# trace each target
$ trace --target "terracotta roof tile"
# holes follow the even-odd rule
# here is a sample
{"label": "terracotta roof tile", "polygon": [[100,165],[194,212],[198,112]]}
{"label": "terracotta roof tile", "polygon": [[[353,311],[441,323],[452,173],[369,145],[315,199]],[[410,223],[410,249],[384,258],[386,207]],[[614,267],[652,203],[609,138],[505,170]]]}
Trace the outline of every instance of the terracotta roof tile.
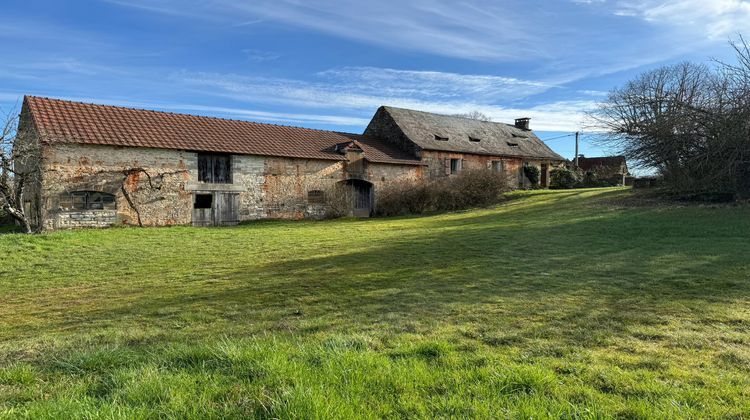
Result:
{"label": "terracotta roof tile", "polygon": [[44,141],[55,142],[169,149],[329,160],[345,160],[344,156],[335,150],[335,145],[356,140],[361,141],[367,159],[374,162],[402,164],[421,164],[416,158],[385,142],[355,134],[208,117],[85,103],[30,96],[25,96],[25,103]]}

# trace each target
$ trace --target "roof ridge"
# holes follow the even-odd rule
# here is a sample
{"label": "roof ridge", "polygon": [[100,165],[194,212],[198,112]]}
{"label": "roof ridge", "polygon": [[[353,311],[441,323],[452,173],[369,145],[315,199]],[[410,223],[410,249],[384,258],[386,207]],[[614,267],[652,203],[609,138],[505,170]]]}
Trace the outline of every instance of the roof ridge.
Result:
{"label": "roof ridge", "polygon": [[314,131],[318,132],[333,133],[347,135],[361,136],[361,134],[332,130],[319,129],[292,125],[277,124],[234,118],[228,118],[203,115],[199,115],[182,112],[165,111],[145,108],[139,108],[135,107],[87,102],[33,95],[25,95],[26,98],[38,99],[98,107],[120,109],[143,112],[180,116],[184,117],[201,118],[216,120],[236,122],[295,129]]}
{"label": "roof ridge", "polygon": [[503,122],[488,120],[484,120],[471,118],[459,115],[439,113],[420,110],[408,108],[399,107],[387,105],[383,105],[382,108],[388,108],[392,109],[403,110],[411,112],[415,112],[425,114],[454,118],[476,122],[477,122],[506,125],[512,128],[516,128],[514,124]]}

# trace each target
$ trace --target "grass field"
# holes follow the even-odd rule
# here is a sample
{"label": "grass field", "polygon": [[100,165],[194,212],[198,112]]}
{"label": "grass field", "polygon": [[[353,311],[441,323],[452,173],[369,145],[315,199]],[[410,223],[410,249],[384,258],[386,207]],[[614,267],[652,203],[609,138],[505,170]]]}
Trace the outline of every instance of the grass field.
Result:
{"label": "grass field", "polygon": [[70,231],[36,236],[0,235],[0,417],[67,418],[237,417],[290,418],[465,417],[750,417],[750,206],[719,207],[625,206],[628,189],[517,193],[506,204],[490,209],[425,217],[315,222],[260,222],[233,228],[171,228]]}

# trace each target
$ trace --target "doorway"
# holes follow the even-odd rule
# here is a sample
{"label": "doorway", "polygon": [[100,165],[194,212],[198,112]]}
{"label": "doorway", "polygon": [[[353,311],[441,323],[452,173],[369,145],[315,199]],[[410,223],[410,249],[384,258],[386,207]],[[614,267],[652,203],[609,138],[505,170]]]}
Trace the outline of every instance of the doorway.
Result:
{"label": "doorway", "polygon": [[371,183],[363,180],[354,179],[350,180],[344,181],[346,187],[351,194],[352,208],[352,215],[355,217],[370,217],[373,205],[373,187]]}
{"label": "doorway", "polygon": [[238,210],[239,204],[239,193],[217,192],[205,192],[207,193],[195,192],[193,199],[193,226],[226,226],[237,225],[239,222]]}

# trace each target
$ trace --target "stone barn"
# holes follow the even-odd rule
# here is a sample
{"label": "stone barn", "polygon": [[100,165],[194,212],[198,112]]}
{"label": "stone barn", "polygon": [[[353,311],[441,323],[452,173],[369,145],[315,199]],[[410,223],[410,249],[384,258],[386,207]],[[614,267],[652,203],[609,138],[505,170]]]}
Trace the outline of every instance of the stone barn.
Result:
{"label": "stone barn", "polygon": [[[29,96],[23,101],[18,138],[38,143],[40,177],[29,187],[27,209],[35,224],[47,230],[78,227],[103,227],[122,224],[147,226],[190,225],[202,226],[233,225],[245,220],[320,218],[330,211],[334,201],[343,202],[348,214],[369,217],[377,203],[377,191],[388,183],[407,180],[416,181],[448,176],[469,168],[484,168],[518,175],[519,185],[523,186],[522,164],[535,164],[544,172],[565,160],[550,150],[522,122],[513,126],[381,106],[363,135],[76,102]],[[549,177],[542,176],[542,187]]]}

